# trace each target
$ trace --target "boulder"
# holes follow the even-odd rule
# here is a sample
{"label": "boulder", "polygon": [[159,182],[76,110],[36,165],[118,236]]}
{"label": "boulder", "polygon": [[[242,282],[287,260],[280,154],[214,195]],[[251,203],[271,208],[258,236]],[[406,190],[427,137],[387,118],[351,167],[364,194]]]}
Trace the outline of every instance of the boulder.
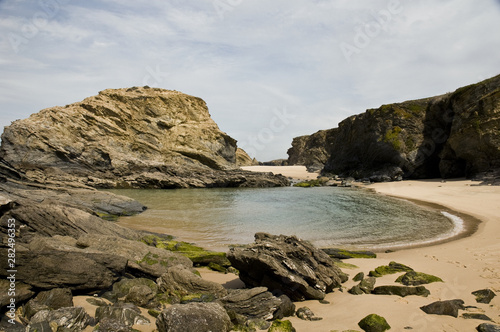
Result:
{"label": "boulder", "polygon": [[347,280],[347,276],[338,268],[327,254],[308,243],[293,236],[276,236],[258,232],[255,236],[255,244],[251,245],[246,248],[231,248],[228,254],[228,258],[234,267],[240,271],[239,278],[249,287],[266,287],[274,293],[279,292],[286,295],[293,301],[301,301],[307,299],[323,299],[325,295],[343,282]]}
{"label": "boulder", "polygon": [[435,282],[444,282],[441,278],[431,275],[419,272],[414,271],[410,271],[403,275],[398,278],[397,278],[396,282],[402,283],[403,285],[410,286],[416,286],[424,284],[427,284]]}
{"label": "boulder", "polygon": [[486,323],[483,323],[476,327],[477,332],[500,332],[500,326]]}
{"label": "boulder", "polygon": [[208,332],[226,332],[230,331],[232,325],[229,317],[227,313],[224,309],[221,304],[215,303],[200,303],[178,304],[172,306],[164,310],[157,318],[156,325],[159,332],[183,332],[187,331]]}
{"label": "boulder", "polygon": [[279,296],[278,298],[280,299],[281,303],[277,310],[274,314],[274,319],[281,319],[285,317],[289,317],[294,315],[295,311],[295,305],[288,296],[284,295]]}
{"label": "boulder", "polygon": [[378,286],[373,289],[372,294],[381,295],[395,295],[403,297],[409,296],[413,295],[426,297],[430,295],[430,291],[423,286],[410,287],[408,286],[394,286],[391,285],[387,286]]}
{"label": "boulder", "polygon": [[385,318],[375,314],[370,314],[361,320],[358,324],[358,326],[366,332],[383,332],[392,328],[390,326],[388,323]]}
{"label": "boulder", "polygon": [[461,316],[462,318],[467,319],[475,319],[479,320],[492,321],[492,319],[486,315],[485,314],[477,313],[463,313]]}
{"label": "boulder", "polygon": [[279,320],[275,320],[271,325],[268,331],[269,332],[296,332],[296,330],[293,326],[291,322],[288,320],[283,320],[285,321]]}
{"label": "boulder", "polygon": [[65,307],[73,307],[73,297],[70,289],[66,288],[56,288],[48,291],[43,291],[39,293],[36,297],[27,302],[23,309],[24,316],[29,320],[38,312],[44,310],[54,310]]}
{"label": "boulder", "polygon": [[350,289],[347,291],[351,294],[355,295],[370,294],[374,289],[375,284],[376,282],[376,278],[374,277],[368,277],[368,278],[361,280],[359,284],[354,286]]}
{"label": "boulder", "polygon": [[108,306],[100,306],[96,308],[95,317],[96,321],[99,323],[104,320],[108,320],[108,324],[115,322],[120,325],[124,325],[130,327],[136,324],[142,325],[146,325],[150,324],[150,320],[141,315],[141,310],[137,306],[127,303],[121,303]]}
{"label": "boulder", "polygon": [[352,280],[354,281],[358,281],[358,282],[363,280],[365,276],[363,272],[360,272],[354,276]]}
{"label": "boulder", "polygon": [[492,290],[488,289],[483,289],[481,290],[480,290],[472,292],[472,294],[476,296],[476,302],[478,303],[482,303],[489,304],[491,301],[496,295]]}
{"label": "boulder", "polygon": [[[40,331],[51,331],[55,330],[60,331],[79,332],[85,329],[91,321],[91,317],[85,312],[84,308],[80,307],[68,307],[66,308],[62,308],[55,310],[42,310],[35,314],[31,319],[27,331],[31,332]],[[45,330],[48,325],[49,329]]]}
{"label": "boulder", "polygon": [[374,271],[369,271],[369,276],[378,277],[389,274],[393,274],[401,272],[409,272],[414,270],[412,268],[400,263],[395,262],[391,261],[387,266],[381,266],[377,267]]}
{"label": "boulder", "polygon": [[[127,302],[140,306],[145,302],[148,303],[150,299],[146,302],[146,298],[150,298],[153,294],[153,298],[157,294],[158,290],[158,287],[155,282],[149,279],[144,278],[140,278],[128,279],[125,278],[113,284],[112,290],[105,293],[101,296],[113,302],[117,302],[120,299],[127,299]],[[137,304],[135,300],[137,292],[144,294],[145,298],[137,298]],[[144,289],[145,286],[148,290]]]}
{"label": "boulder", "polygon": [[459,299],[454,300],[440,301],[434,302],[428,305],[419,308],[423,311],[428,314],[445,315],[453,316],[454,318],[458,317],[458,310],[463,310],[465,309],[464,305],[464,301]]}
{"label": "boulder", "polygon": [[253,319],[258,319],[271,320],[276,317],[274,316],[282,304],[282,301],[274,296],[264,287],[256,287],[258,288],[246,289],[238,289],[229,291],[229,294],[219,300],[231,317],[234,314],[245,316],[246,320]]}
{"label": "boulder", "polygon": [[212,295],[217,298],[221,298],[227,295],[227,290],[219,284],[214,282],[202,279],[194,270],[181,265],[169,268],[161,277],[156,280],[160,291],[165,293],[169,296],[182,298],[183,296],[195,294],[200,295],[204,294],[208,295]]}
{"label": "boulder", "polygon": [[322,318],[320,317],[316,317],[314,313],[307,307],[302,307],[298,309],[297,308],[296,315],[297,317],[303,320],[313,321],[322,320]]}

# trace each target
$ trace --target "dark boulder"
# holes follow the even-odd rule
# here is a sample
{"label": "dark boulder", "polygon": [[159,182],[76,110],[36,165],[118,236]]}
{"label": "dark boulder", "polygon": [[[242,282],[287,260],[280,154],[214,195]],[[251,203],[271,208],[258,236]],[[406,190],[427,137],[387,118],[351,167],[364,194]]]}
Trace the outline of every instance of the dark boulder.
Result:
{"label": "dark boulder", "polygon": [[355,295],[370,294],[374,289],[375,284],[376,282],[376,278],[374,277],[368,277],[368,278],[361,280],[359,284],[354,286],[350,289],[347,291],[351,294]]}
{"label": "dark boulder", "polygon": [[220,303],[200,303],[178,304],[172,306],[164,310],[158,317],[156,323],[159,332],[184,332],[188,331],[207,332],[226,332],[230,331],[232,325],[229,316]]}
{"label": "dark boulder", "polygon": [[281,319],[285,317],[289,317],[294,315],[295,311],[295,305],[288,296],[284,295],[279,296],[278,298],[280,299],[281,303],[274,315],[274,319]]}
{"label": "dark boulder", "polygon": [[492,321],[492,319],[486,315],[485,314],[477,313],[463,313],[461,316],[462,318],[467,319],[475,319],[479,320]]}
{"label": "dark boulder", "polygon": [[464,305],[464,301],[459,299],[454,300],[440,301],[434,302],[428,305],[419,308],[423,311],[428,314],[445,315],[453,316],[454,318],[458,317],[458,310],[463,310],[465,309]]}
{"label": "dark boulder", "polygon": [[335,265],[333,260],[324,252],[314,247],[308,242],[301,240],[294,236],[276,236],[258,232],[255,236],[255,243],[245,248],[231,248],[228,254],[228,258],[234,267],[240,271],[240,279],[249,287],[266,287],[275,294],[281,292],[294,301],[300,301],[308,299],[323,299],[326,293],[330,292],[342,283],[347,280],[347,276]]}
{"label": "dark boulder", "polygon": [[29,320],[38,312],[44,310],[54,310],[65,307],[73,307],[73,297],[70,289],[66,288],[56,288],[48,291],[43,291],[39,293],[36,297],[27,302],[23,308],[24,316]]}
{"label": "dark boulder", "polygon": [[297,308],[296,315],[297,317],[303,320],[313,321],[322,320],[322,318],[320,317],[316,317],[314,313],[307,307],[302,307],[298,309]]}
{"label": "dark boulder", "polygon": [[500,326],[486,323],[483,323],[476,327],[477,332],[500,332]]}
{"label": "dark boulder", "polygon": [[8,291],[11,287],[11,284],[9,280],[2,278],[0,281],[0,289],[5,290],[0,293],[0,310],[3,311],[6,306],[10,303],[11,299],[14,298],[16,303],[21,303],[32,298],[35,294],[30,285],[17,281],[15,283],[15,294],[13,297],[9,295]]}
{"label": "dark boulder", "polygon": [[492,290],[488,289],[482,289],[484,290],[480,290],[472,292],[472,294],[476,296],[476,302],[478,303],[482,303],[489,304],[491,301],[496,295]]}
{"label": "dark boulder", "polygon": [[431,275],[419,272],[414,271],[410,271],[400,277],[395,281],[401,283],[404,285],[409,286],[416,286],[424,284],[427,284],[435,282],[444,282],[441,278]]}

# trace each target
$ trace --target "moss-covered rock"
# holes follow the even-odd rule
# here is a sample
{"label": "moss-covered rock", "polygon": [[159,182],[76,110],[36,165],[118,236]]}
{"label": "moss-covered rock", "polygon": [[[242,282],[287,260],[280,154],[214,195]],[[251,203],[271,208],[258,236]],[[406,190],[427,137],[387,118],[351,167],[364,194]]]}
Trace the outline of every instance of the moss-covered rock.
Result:
{"label": "moss-covered rock", "polygon": [[279,320],[275,320],[271,325],[271,326],[268,331],[269,332],[296,332],[296,330],[292,325],[292,323],[288,320],[283,320],[285,321]]}
{"label": "moss-covered rock", "polygon": [[435,282],[442,282],[444,281],[440,278],[436,276],[423,273],[414,271],[411,271],[397,278],[395,282],[401,283],[407,286],[415,286],[432,283]]}
{"label": "moss-covered rock", "polygon": [[395,295],[403,297],[413,295],[426,297],[430,295],[430,291],[423,286],[409,287],[411,286],[401,286],[387,285],[385,286],[381,286],[373,288],[372,294],[383,295]]}
{"label": "moss-covered rock", "polygon": [[375,253],[370,251],[352,251],[343,249],[333,248],[324,248],[323,251],[333,258],[340,259],[361,258],[375,258],[377,257]]}
{"label": "moss-covered rock", "polygon": [[309,180],[299,182],[293,185],[295,187],[312,187],[323,186],[328,180],[328,178],[319,178],[321,179]]}
{"label": "moss-covered rock", "polygon": [[166,237],[162,237],[155,235],[149,235],[142,238],[141,241],[146,244],[152,246],[174,252],[176,252],[188,258],[197,266],[207,266],[211,263],[215,264],[226,269],[231,265],[224,252],[217,252],[206,250],[201,247],[186,242],[173,240],[170,236]]}
{"label": "moss-covered rock", "polygon": [[391,328],[386,319],[378,315],[374,314],[370,314],[361,320],[358,324],[361,329],[362,329],[366,332],[383,332],[388,330],[391,329]]}
{"label": "moss-covered rock", "polygon": [[369,271],[369,276],[378,277],[380,277],[384,275],[393,274],[401,272],[408,272],[413,271],[413,269],[403,264],[397,263],[393,261],[386,266],[381,266],[377,267],[374,271]]}

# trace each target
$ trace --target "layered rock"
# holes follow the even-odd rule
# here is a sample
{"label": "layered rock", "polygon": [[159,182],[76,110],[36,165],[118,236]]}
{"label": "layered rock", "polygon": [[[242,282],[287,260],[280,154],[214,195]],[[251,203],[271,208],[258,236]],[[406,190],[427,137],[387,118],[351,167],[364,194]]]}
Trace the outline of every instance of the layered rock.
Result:
{"label": "layered rock", "polygon": [[[104,90],[97,95],[67,106],[49,108],[32,115],[27,119],[15,121],[3,131],[0,155],[15,170],[22,171],[27,178],[40,183],[54,182],[75,183],[104,188],[139,187],[158,188],[266,186],[279,186],[289,183],[284,177],[244,172],[237,169],[237,148],[235,140],[220,130],[211,118],[205,102],[201,99],[175,91],[144,87],[138,88]],[[240,160],[246,159],[240,150]]]}
{"label": "layered rock", "polygon": [[459,89],[452,93],[435,97],[386,105],[350,117],[339,123],[338,128],[295,139],[289,152],[291,163],[308,165],[321,163],[327,154],[323,172],[358,178],[371,177],[372,181],[393,180],[402,178],[471,177],[488,174],[500,176],[500,75],[488,80]]}
{"label": "layered rock", "polygon": [[255,243],[247,248],[232,248],[227,256],[234,267],[240,271],[239,277],[247,286],[256,287],[265,286],[272,292],[284,294],[294,301],[301,301],[307,299],[323,299],[327,293],[332,291],[336,287],[348,279],[327,254],[308,243],[293,236],[276,236],[258,232],[255,236]]}

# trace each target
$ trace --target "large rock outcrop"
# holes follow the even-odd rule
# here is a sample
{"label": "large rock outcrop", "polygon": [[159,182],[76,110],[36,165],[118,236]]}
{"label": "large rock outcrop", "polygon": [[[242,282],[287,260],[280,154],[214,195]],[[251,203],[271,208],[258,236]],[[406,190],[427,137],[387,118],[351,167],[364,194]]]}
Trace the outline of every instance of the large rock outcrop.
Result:
{"label": "large rock outcrop", "polygon": [[483,176],[487,174],[500,175],[500,75],[482,82],[461,88],[452,93],[435,97],[386,105],[350,117],[342,121],[336,129],[328,131],[329,136],[323,141],[321,132],[294,140],[295,144],[290,151],[290,159],[297,164],[313,164],[325,159],[310,155],[308,151],[320,151],[319,156],[329,155],[324,165],[324,172],[359,178],[365,177],[392,179],[401,178],[472,177]]}
{"label": "large rock outcrop", "polygon": [[266,287],[275,294],[284,294],[294,301],[300,301],[308,299],[323,299],[325,295],[346,281],[346,276],[335,264],[327,254],[311,245],[309,242],[301,240],[294,236],[276,236],[264,233],[256,233],[255,238],[255,243],[246,248],[231,248],[227,256],[234,267],[240,271],[240,279],[249,287]]}
{"label": "large rock outcrop", "polygon": [[135,87],[127,89],[110,89],[102,91],[97,95],[70,105],[45,109],[23,120],[19,120],[6,127],[2,136],[0,155],[13,169],[23,172],[28,179],[41,183],[53,182],[78,183],[100,188],[121,188],[125,187],[152,188],[279,186],[289,184],[286,178],[272,175],[244,172],[237,168],[237,150],[236,141],[218,128],[217,124],[211,119],[207,106],[202,99],[174,91],[145,87],[139,88]]}
{"label": "large rock outcrop", "polygon": [[292,147],[286,152],[289,156],[288,161],[288,165],[304,165],[310,170],[316,171],[322,169],[330,156],[332,152],[334,138],[337,130],[336,128],[328,130],[321,130],[311,135],[307,135],[293,138]]}

